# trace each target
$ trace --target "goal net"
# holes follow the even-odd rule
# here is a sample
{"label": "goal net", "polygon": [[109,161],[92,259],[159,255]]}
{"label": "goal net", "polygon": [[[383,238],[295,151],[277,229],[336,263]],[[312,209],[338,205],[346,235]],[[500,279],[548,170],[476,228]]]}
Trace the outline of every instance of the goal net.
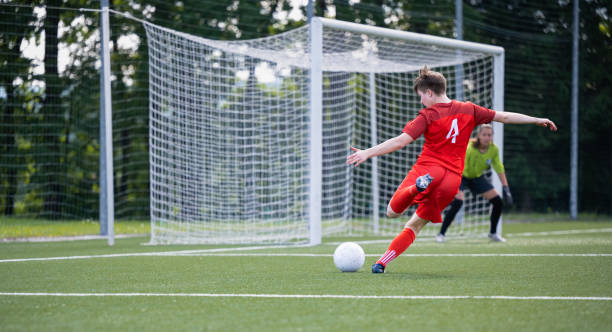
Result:
{"label": "goal net", "polygon": [[[422,137],[402,150],[370,160],[356,168],[345,165],[350,146],[366,148],[400,134],[405,124],[416,116],[422,106],[412,87],[413,80],[425,64],[448,77],[448,97],[463,99],[491,108],[503,109],[503,48],[318,18],[309,25],[267,38],[237,41],[209,40],[145,23],[149,46],[151,215],[152,243],[318,243],[323,235],[395,235],[403,228],[406,218],[388,219],[385,214],[388,201],[416,160],[424,142]],[[465,208],[447,234],[473,236],[487,233],[489,206],[480,198],[470,196],[468,191]],[[421,234],[434,235],[439,229],[438,225],[429,225]],[[503,132],[496,127],[496,137],[503,138]]]}

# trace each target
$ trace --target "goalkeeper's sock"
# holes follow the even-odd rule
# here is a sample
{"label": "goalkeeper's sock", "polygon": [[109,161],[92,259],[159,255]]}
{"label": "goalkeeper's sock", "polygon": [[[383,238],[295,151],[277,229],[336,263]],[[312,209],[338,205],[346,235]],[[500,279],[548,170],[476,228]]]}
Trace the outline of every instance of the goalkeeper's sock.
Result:
{"label": "goalkeeper's sock", "polygon": [[503,202],[499,196],[499,195],[493,198],[489,201],[493,206],[490,217],[490,233],[496,233],[497,231],[497,226],[499,222],[503,207]]}
{"label": "goalkeeper's sock", "polygon": [[400,234],[395,237],[395,238],[391,243],[388,249],[385,253],[376,263],[381,264],[385,266],[394,259],[406,250],[413,242],[416,236],[413,230],[409,228],[405,228]]}
{"label": "goalkeeper's sock", "polygon": [[460,209],[463,204],[463,200],[455,199],[450,203],[450,208],[446,213],[440,230],[440,234],[445,235],[446,232],[448,228],[454,219],[457,213]]}
{"label": "goalkeeper's sock", "polygon": [[418,189],[416,185],[412,185],[397,191],[393,196],[389,204],[393,211],[399,214],[403,213],[407,208],[413,204],[414,197],[419,193]]}

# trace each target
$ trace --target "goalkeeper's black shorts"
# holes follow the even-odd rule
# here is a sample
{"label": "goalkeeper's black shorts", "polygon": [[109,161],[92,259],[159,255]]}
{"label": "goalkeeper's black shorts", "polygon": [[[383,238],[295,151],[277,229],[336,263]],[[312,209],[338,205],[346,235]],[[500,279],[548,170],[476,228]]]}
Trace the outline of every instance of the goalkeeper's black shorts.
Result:
{"label": "goalkeeper's black shorts", "polygon": [[471,192],[475,195],[481,194],[488,191],[493,188],[492,184],[487,180],[484,174],[479,177],[470,179],[462,176],[461,186],[460,184],[460,190],[464,190],[469,188]]}

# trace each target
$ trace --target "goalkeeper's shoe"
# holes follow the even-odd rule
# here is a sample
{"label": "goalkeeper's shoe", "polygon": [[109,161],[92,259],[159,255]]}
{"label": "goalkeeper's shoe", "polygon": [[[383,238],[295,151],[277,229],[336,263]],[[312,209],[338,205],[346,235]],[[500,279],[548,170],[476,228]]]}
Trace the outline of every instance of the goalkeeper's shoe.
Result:
{"label": "goalkeeper's shoe", "polygon": [[423,192],[429,186],[433,180],[433,178],[429,175],[431,174],[426,174],[422,176],[421,176],[416,179],[416,187],[419,192]]}
{"label": "goalkeeper's shoe", "polygon": [[496,233],[489,233],[488,236],[491,241],[498,242],[506,242],[506,239],[502,237]]}
{"label": "goalkeeper's shoe", "polygon": [[376,263],[372,265],[372,273],[384,273],[385,267],[385,266],[379,263]]}

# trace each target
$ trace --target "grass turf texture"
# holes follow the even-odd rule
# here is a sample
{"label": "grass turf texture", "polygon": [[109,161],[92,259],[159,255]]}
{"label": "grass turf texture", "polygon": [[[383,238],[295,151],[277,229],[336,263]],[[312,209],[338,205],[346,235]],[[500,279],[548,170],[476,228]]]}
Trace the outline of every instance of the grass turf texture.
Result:
{"label": "grass turf texture", "polygon": [[[23,239],[35,237],[59,237],[93,235],[98,235],[100,232],[100,226],[97,221],[89,220],[49,220],[30,218],[12,218],[0,217],[0,240]],[[545,214],[523,214],[516,213],[512,214],[504,214],[504,221],[510,223],[517,222],[570,221],[569,215],[553,213]],[[115,234],[145,235],[150,234],[150,221],[115,220]],[[611,221],[610,217],[586,214],[580,214],[580,221]],[[452,235],[453,229],[451,226],[450,232]]]}
{"label": "grass turf texture", "polygon": [[[471,296],[547,296],[612,297],[612,256],[505,256],[483,257],[461,256],[417,256],[424,254],[612,254],[612,221],[591,222],[549,222],[504,224],[504,232],[509,241],[505,244],[489,242],[485,239],[451,239],[445,244],[434,243],[431,238],[419,240],[401,256],[390,264],[385,275],[372,275],[368,268],[386,248],[390,239],[377,243],[362,245],[367,255],[365,266],[358,273],[341,273],[334,267],[331,256],[337,241],[361,241],[367,238],[334,238],[317,247],[273,248],[249,251],[231,251],[230,254],[296,254],[301,253],[330,255],[312,257],[226,256],[142,256],[46,261],[0,262],[0,292],[123,293],[289,294]],[[232,330],[367,330],[464,330],[468,331],[557,330],[607,331],[612,323],[612,301],[472,299],[370,299],[211,297],[77,297],[11,296],[0,295],[0,325],[2,330]],[[212,246],[141,246],[146,238],[118,239],[114,247],[107,247],[105,240],[35,243],[0,243],[0,259],[89,255],[219,248]],[[601,228],[602,232],[526,236],[525,232],[549,232]]]}
{"label": "grass turf texture", "polygon": [[[66,220],[56,221],[36,219],[14,218],[0,218],[0,239],[5,239],[35,237],[79,236],[82,235],[95,235],[100,233],[100,226],[98,222],[89,220],[68,221]],[[115,221],[115,234],[150,234],[150,223],[147,221]]]}

